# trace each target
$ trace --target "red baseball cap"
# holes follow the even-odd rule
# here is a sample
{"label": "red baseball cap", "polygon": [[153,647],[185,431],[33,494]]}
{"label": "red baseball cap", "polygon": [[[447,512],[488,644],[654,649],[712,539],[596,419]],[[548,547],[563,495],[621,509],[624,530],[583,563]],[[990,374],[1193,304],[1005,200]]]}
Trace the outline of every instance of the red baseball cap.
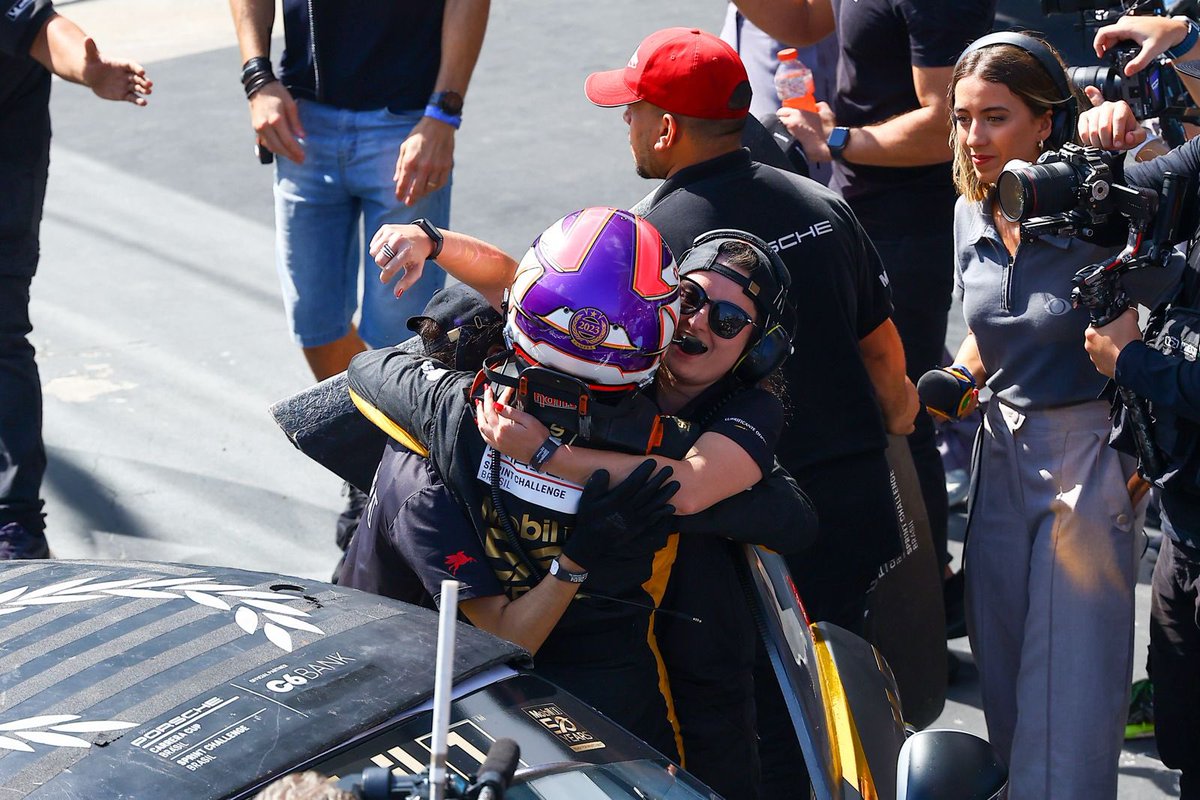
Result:
{"label": "red baseball cap", "polygon": [[706,119],[735,119],[745,117],[749,112],[751,91],[745,67],[734,49],[716,36],[698,29],[675,27],[658,31],[645,38],[624,68],[590,74],[585,81],[585,94],[592,103],[602,107],[622,106],[644,100],[672,113]]}

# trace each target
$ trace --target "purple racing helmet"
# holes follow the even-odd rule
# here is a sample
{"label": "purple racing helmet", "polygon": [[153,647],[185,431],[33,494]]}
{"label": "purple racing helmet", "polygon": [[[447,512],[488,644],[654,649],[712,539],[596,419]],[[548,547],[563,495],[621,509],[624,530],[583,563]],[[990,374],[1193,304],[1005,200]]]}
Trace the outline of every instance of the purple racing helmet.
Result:
{"label": "purple racing helmet", "polygon": [[536,239],[519,264],[509,294],[505,335],[510,346],[527,362],[557,370],[584,381],[594,389],[632,389],[650,383],[674,334],[679,315],[678,274],[672,255],[656,229],[649,222],[623,210],[595,207],[575,212],[555,222]]}

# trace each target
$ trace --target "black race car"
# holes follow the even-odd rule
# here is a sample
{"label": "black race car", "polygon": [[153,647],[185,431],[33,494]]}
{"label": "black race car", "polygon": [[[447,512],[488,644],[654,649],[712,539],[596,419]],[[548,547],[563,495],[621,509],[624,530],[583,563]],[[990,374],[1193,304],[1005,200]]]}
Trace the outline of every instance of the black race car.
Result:
{"label": "black race car", "polygon": [[[306,768],[345,778],[372,766],[418,774],[428,762],[438,617],[428,610],[328,584],[236,569],[158,563],[45,561],[0,563],[0,796],[15,798],[239,798],[251,796],[279,775]],[[958,797],[990,797],[993,788],[966,783],[1004,781],[981,741],[964,733],[918,734],[906,744],[889,673],[869,645],[836,628],[808,626],[769,554],[752,553],[748,564],[760,589],[777,667],[791,687],[787,690],[819,797],[920,797],[907,772],[952,782]],[[534,798],[709,798],[709,789],[578,699],[529,672],[529,655],[514,645],[463,624],[457,633],[448,763],[451,772],[465,779],[477,771],[493,742],[505,736],[519,743],[521,758],[510,796]],[[897,757],[902,765],[904,788],[896,785]],[[942,774],[968,765],[968,777]]]}

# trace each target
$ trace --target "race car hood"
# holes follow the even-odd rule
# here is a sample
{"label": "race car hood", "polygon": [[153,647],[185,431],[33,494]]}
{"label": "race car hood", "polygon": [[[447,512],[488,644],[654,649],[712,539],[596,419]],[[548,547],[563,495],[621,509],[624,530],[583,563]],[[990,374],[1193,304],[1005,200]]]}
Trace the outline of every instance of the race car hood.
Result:
{"label": "race car hood", "polygon": [[[380,597],[317,582],[228,568],[130,562],[0,562],[0,798],[226,798],[310,761],[430,698],[433,692],[437,621],[435,613]],[[524,650],[468,626],[458,626],[455,665],[456,682],[500,665],[528,663]]]}

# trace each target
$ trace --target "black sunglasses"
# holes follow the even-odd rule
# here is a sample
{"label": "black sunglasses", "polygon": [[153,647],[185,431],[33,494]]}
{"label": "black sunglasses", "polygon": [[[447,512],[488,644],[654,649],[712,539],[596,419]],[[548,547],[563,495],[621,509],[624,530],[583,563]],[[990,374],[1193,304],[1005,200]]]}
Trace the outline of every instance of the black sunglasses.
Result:
{"label": "black sunglasses", "polygon": [[748,325],[755,325],[749,314],[735,303],[728,301],[716,301],[709,298],[701,286],[687,277],[680,280],[680,311],[683,316],[693,316],[707,305],[711,305],[708,320],[709,329],[720,338],[733,339]]}

